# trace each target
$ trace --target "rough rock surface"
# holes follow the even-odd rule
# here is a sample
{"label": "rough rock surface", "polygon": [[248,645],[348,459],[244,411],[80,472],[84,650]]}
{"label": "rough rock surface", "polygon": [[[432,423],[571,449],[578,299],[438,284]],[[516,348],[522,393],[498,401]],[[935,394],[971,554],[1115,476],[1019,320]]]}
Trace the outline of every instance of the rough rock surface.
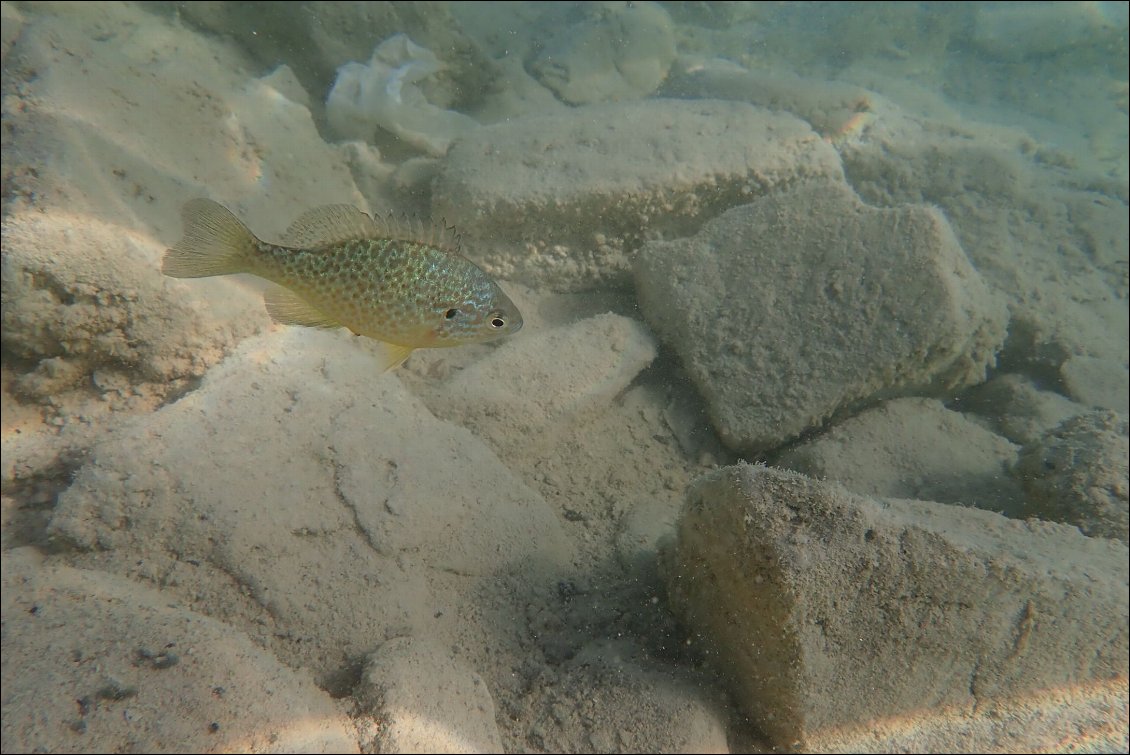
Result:
{"label": "rough rock surface", "polygon": [[497,275],[572,291],[608,283],[627,284],[630,278],[629,254],[651,233],[687,235],[723,209],[807,179],[837,180],[843,177],[836,151],[796,117],[743,104],[718,101],[652,100],[580,107],[549,116],[522,118],[477,129],[452,147],[433,188],[433,214],[454,224],[463,234],[470,253]]}
{"label": "rough rock surface", "polygon": [[[591,643],[562,665],[561,672],[545,678],[532,693],[545,700],[544,712],[532,725],[531,737],[547,752],[642,752],[653,747],[660,753],[729,753],[725,721],[717,714],[717,694],[704,685],[701,677],[680,672],[648,660],[646,653],[629,641],[604,640]],[[576,729],[581,729],[585,734],[577,738]]]}
{"label": "rough rock surface", "polygon": [[471,753],[502,753],[504,747],[495,722],[495,707],[484,680],[447,650],[431,642],[408,637],[397,637],[388,641],[370,656],[354,695],[377,723],[375,737],[364,749],[369,752],[405,753],[414,752]]}
{"label": "rough rock surface", "polygon": [[1091,407],[1108,409],[1125,414],[1130,411],[1130,376],[1124,363],[1111,359],[1101,359],[1079,355],[1075,355],[1066,360],[1061,366],[1060,371],[1067,394],[1080,403]]}
{"label": "rough rock surface", "polygon": [[512,476],[486,446],[465,430],[437,420],[389,374],[377,376],[372,359],[350,337],[304,329],[293,330],[243,342],[235,358],[210,372],[203,386],[178,402],[138,420],[99,446],[59,501],[50,530],[64,542],[87,553],[81,562],[159,582],[206,612],[268,636],[266,640],[286,662],[313,670],[322,684],[331,685],[351,657],[370,652],[382,639],[415,627],[435,627],[434,608],[445,600],[428,580],[434,574],[458,579],[461,590],[516,568],[531,577],[569,562],[569,547],[555,515],[541,497]]}
{"label": "rough rock surface", "polygon": [[232,752],[357,752],[356,733],[348,716],[306,677],[286,667],[235,628],[177,605],[168,595],[107,573],[46,564],[28,548],[3,554],[3,607],[4,623],[2,744],[4,752]]}
{"label": "rough rock surface", "polygon": [[959,405],[964,412],[970,412],[989,425],[991,429],[1016,444],[1023,445],[1037,441],[1046,433],[1064,420],[1085,412],[1086,407],[1072,401],[1059,393],[1042,388],[1031,379],[1016,373],[1003,373],[973,388],[960,397]]}
{"label": "rough rock surface", "polygon": [[878,209],[867,206],[844,184],[813,184],[762,198],[711,221],[693,238],[647,243],[636,258],[635,271],[641,310],[663,340],[676,351],[710,408],[712,421],[722,440],[737,450],[755,452],[782,444],[823,423],[839,411],[885,397],[909,393],[942,394],[983,380],[1005,335],[1007,316],[1003,303],[980,281],[940,212],[924,207]]}
{"label": "rough rock surface", "polygon": [[1130,442],[1127,417],[1111,411],[1095,411],[1070,418],[1051,430],[1040,440],[1025,447],[1011,472],[1024,486],[1033,500],[1037,517],[1078,526],[1085,534],[1128,541],[1130,526],[1130,476],[1127,471]]}
{"label": "rough rock surface", "polygon": [[[261,236],[283,228],[314,204],[343,202],[365,207],[340,151],[324,142],[307,107],[282,95],[278,77],[254,78],[246,69],[247,61],[229,47],[201,34],[172,39],[167,23],[138,5],[91,4],[44,8],[14,44],[11,55],[37,74],[4,103],[4,203],[92,216],[174,242],[181,232],[181,205],[197,195],[228,203]],[[133,99],[142,91],[144,103]]]}
{"label": "rough rock surface", "polygon": [[161,277],[156,267],[162,248],[144,235],[89,217],[75,230],[72,215],[58,212],[22,212],[6,218],[3,227],[4,252],[2,274],[2,342],[5,352],[34,367],[14,381],[17,395],[35,402],[57,401],[63,392],[89,389],[120,403],[145,390],[162,396],[182,388],[187,380],[200,377],[243,337],[268,323],[261,306],[229,281],[194,291]]}
{"label": "rough rock surface", "polygon": [[[844,727],[865,729],[875,723],[918,711],[966,708],[1034,693],[1123,679],[1128,663],[1128,552],[1120,542],[1088,538],[1064,525],[1010,520],[989,512],[921,501],[871,500],[791,472],[741,464],[704,475],[689,491],[675,542],[664,554],[665,574],[674,609],[703,640],[744,711],[779,747],[818,747],[820,739]],[[1010,748],[1037,746],[1022,735]]]}
{"label": "rough rock surface", "polygon": [[[962,247],[984,280],[1007,299],[1010,313],[1009,333],[999,363],[1010,371],[1026,373],[1054,386],[1064,379],[1076,400],[1098,399],[1097,408],[1119,408],[1103,399],[1125,399],[1130,321],[1127,316],[1127,261],[1130,256],[1130,215],[1127,211],[1126,182],[1065,178],[1063,165],[1075,161],[1048,144],[1036,144],[1023,131],[972,135],[961,127],[931,128],[924,123],[915,136],[906,131],[872,134],[870,138],[846,144],[841,153],[847,179],[864,200],[873,205],[895,207],[910,203],[930,203],[945,213]],[[1098,361],[1065,368],[1065,363],[1080,354]],[[1124,133],[1116,138],[1125,146]]]}
{"label": "rough rock surface", "polygon": [[[270,238],[316,201],[364,204],[341,154],[322,140],[307,107],[281,93],[285,74],[256,79],[243,68],[246,61],[222,44],[200,35],[173,38],[166,22],[140,7],[127,4],[90,4],[67,7],[42,5],[11,43],[12,74],[36,72],[4,95],[3,348],[23,363],[14,390],[18,397],[74,409],[65,393],[75,389],[109,399],[117,409],[140,393],[159,399],[178,390],[268,321],[257,294],[229,280],[173,282],[159,272],[162,250],[181,236],[181,204],[195,196],[210,196],[228,204],[257,232]],[[155,402],[139,400],[135,409],[149,409]],[[294,154],[308,160],[295,169]]]}

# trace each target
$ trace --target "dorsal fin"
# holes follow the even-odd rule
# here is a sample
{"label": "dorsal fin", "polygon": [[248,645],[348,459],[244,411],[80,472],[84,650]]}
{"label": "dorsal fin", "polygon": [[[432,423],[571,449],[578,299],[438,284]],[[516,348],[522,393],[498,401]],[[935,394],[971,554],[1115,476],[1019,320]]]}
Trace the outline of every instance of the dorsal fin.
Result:
{"label": "dorsal fin", "polygon": [[423,244],[456,254],[461,254],[461,240],[455,229],[446,225],[446,220],[435,222],[404,214],[397,216],[391,213],[383,217],[376,217],[373,222],[381,227],[382,235],[387,238],[407,240]]}
{"label": "dorsal fin", "polygon": [[360,238],[383,238],[407,240],[435,247],[456,254],[460,253],[460,240],[454,229],[447,226],[445,222],[435,223],[404,215],[398,217],[391,214],[383,217],[372,217],[350,205],[336,204],[318,207],[307,211],[290,225],[280,242],[285,247],[309,249]]}
{"label": "dorsal fin", "polygon": [[370,238],[380,233],[380,225],[375,223],[371,217],[351,205],[335,204],[313,208],[302,215],[289,226],[281,241],[284,246],[295,248],[312,248],[358,238]]}

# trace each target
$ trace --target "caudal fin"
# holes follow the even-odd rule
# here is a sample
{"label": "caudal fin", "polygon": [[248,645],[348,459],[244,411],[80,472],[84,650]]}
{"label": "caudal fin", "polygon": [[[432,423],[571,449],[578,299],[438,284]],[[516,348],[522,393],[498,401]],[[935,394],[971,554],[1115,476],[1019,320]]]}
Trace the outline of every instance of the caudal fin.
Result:
{"label": "caudal fin", "polygon": [[181,241],[166,251],[162,267],[163,273],[171,277],[184,278],[206,277],[244,272],[248,272],[256,251],[258,240],[231,212],[217,203],[207,199],[194,199],[186,204],[182,211],[185,233]]}

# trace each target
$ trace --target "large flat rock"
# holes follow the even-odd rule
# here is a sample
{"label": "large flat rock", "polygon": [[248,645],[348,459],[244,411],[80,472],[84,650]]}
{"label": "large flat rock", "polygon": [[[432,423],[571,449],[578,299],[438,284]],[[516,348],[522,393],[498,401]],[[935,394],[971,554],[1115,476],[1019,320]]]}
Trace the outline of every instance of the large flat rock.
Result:
{"label": "large flat rock", "polygon": [[813,184],[771,195],[724,213],[691,238],[646,243],[635,260],[636,282],[641,309],[658,334],[679,356],[707,403],[713,424],[724,442],[739,451],[755,452],[781,445],[839,413],[885,397],[911,393],[941,396],[982,380],[1004,338],[1007,315],[1003,301],[986,287],[958,244],[941,212],[921,205],[888,210],[868,207],[845,184]]}
{"label": "large flat rock", "polygon": [[[1046,691],[1066,695],[1068,707],[1081,701],[1064,690],[1083,692],[1105,683],[1125,684],[1128,655],[1128,552],[1122,543],[1084,537],[1076,529],[1058,524],[1013,521],[986,511],[920,501],[866,499],[795,473],[760,466],[738,465],[705,475],[690,489],[674,542],[663,558],[673,608],[711,652],[744,712],[780,747],[820,747],[820,742],[852,727],[865,730],[903,716],[968,712],[989,704],[1020,704]],[[1011,748],[1050,747],[1061,734],[1037,726],[1007,744]]]}
{"label": "large flat rock", "polygon": [[389,637],[416,630],[426,634],[443,629],[433,616],[444,599],[433,587],[434,579],[457,580],[460,590],[517,570],[530,579],[547,578],[570,559],[571,547],[548,503],[508,471],[493,453],[470,432],[437,419],[390,374],[382,375],[356,338],[307,329],[292,329],[244,342],[232,358],[209,373],[200,389],[151,415],[140,418],[99,445],[60,498],[49,527],[59,541],[77,550],[79,562],[158,583],[203,611],[260,634],[287,663],[312,670],[323,685],[342,683],[338,673]]}
{"label": "large flat rock", "polygon": [[649,234],[688,235],[721,210],[806,179],[842,179],[842,170],[836,151],[797,117],[740,103],[709,100],[652,100],[580,107],[550,116],[522,118],[477,129],[452,147],[435,182],[432,213],[454,224],[463,234],[471,253],[497,275],[565,290],[609,284],[627,285],[630,280],[630,255]]}

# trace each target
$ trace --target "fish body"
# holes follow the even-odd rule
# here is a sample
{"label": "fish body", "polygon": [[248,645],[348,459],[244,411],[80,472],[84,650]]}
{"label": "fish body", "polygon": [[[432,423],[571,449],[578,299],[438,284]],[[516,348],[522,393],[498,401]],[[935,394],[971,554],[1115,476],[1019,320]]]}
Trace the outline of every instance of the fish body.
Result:
{"label": "fish body", "polygon": [[187,202],[183,212],[185,237],[166,252],[162,269],[166,275],[183,278],[248,273],[278,284],[264,296],[269,314],[278,322],[315,327],[343,327],[388,345],[387,367],[401,363],[415,348],[446,347],[498,339],[517,332],[524,322],[516,306],[487,274],[459,253],[457,242],[448,229],[376,219],[348,205],[331,205],[311,210],[294,222],[278,245],[260,240],[225,207],[204,198]]}

